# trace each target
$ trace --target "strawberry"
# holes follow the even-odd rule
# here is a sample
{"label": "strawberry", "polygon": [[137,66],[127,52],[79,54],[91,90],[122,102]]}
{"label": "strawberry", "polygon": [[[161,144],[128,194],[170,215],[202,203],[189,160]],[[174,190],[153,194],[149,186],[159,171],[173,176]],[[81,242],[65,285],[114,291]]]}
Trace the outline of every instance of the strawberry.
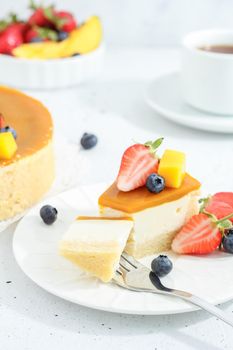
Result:
{"label": "strawberry", "polygon": [[217,193],[212,196],[212,200],[217,201],[223,202],[230,205],[233,209],[233,192],[220,192],[218,193]]}
{"label": "strawberry", "polygon": [[135,144],[129,147],[124,153],[122,158],[119,172],[116,180],[117,188],[122,191],[126,192],[144,186],[149,175],[156,173],[158,169],[159,161],[155,154],[157,149],[163,141],[163,137],[153,142],[150,141],[144,144]]}
{"label": "strawberry", "polygon": [[7,54],[11,54],[12,50],[17,47],[21,45],[24,41],[23,36],[22,25],[16,24],[10,24],[0,35],[0,53]]}
{"label": "strawberry", "polygon": [[34,26],[27,31],[25,35],[25,42],[29,43],[46,41],[49,40],[56,41],[58,37],[58,36],[57,32],[48,28],[43,28],[35,26]]}
{"label": "strawberry", "polygon": [[[228,204],[223,202],[212,200],[210,200],[210,201],[206,206],[204,210],[216,216],[217,219],[221,219],[226,216],[232,213],[233,211],[233,207],[232,207]],[[229,219],[233,222],[233,218]]]}
{"label": "strawberry", "polygon": [[[228,215],[233,212],[233,193],[231,192],[219,192],[210,197],[201,199],[200,202],[202,205],[200,210],[201,212],[205,212],[205,211],[214,215],[218,219],[220,219]],[[233,222],[233,218],[229,219]]]}
{"label": "strawberry", "polygon": [[35,11],[30,17],[28,21],[29,24],[33,26],[33,25],[42,26],[40,27],[45,27],[50,26],[51,22],[47,19],[45,15],[44,10],[43,8],[39,8],[35,10]]}
{"label": "strawberry", "polygon": [[55,14],[55,19],[54,24],[57,26],[55,27],[61,31],[63,31],[69,33],[75,29],[76,27],[77,29],[77,23],[74,17],[71,13],[64,11],[56,11]]}
{"label": "strawberry", "polygon": [[54,14],[54,10],[53,6],[44,7],[36,5],[33,0],[31,0],[29,8],[34,11],[30,17],[29,16],[28,22],[31,26],[35,26],[34,25],[42,27],[50,27],[52,24],[51,18],[52,18]]}
{"label": "strawberry", "polygon": [[4,126],[4,118],[2,114],[0,112],[0,131]]}
{"label": "strawberry", "polygon": [[200,213],[191,217],[187,223],[183,227],[173,240],[172,245],[172,250],[177,253],[182,254],[208,254],[212,252],[217,249],[220,245],[222,240],[222,234],[225,228],[233,226],[229,220],[233,215],[232,211],[231,214],[227,216],[220,220],[217,220],[213,215],[206,213]]}

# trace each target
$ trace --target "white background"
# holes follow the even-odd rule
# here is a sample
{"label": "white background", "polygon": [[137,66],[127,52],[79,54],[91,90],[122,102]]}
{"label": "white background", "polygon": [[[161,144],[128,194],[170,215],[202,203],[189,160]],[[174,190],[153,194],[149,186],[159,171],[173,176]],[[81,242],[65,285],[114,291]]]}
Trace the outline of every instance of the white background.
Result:
{"label": "white background", "polygon": [[[72,10],[80,21],[85,20],[89,15],[96,14],[102,17],[105,29],[105,35],[107,43],[111,45],[144,46],[160,46],[175,45],[179,44],[181,38],[187,31],[212,27],[233,27],[233,21],[232,17],[233,11],[233,0],[58,0],[54,1],[50,0],[44,0],[45,5],[53,2],[57,3],[59,8]],[[9,11],[18,12],[25,16],[28,0],[0,0],[0,17]]]}

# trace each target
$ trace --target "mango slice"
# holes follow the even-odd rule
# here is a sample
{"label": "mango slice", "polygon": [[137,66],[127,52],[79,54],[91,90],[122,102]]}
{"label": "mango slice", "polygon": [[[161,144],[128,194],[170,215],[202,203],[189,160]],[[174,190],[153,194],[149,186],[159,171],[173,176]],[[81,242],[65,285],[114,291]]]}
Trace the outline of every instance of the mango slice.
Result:
{"label": "mango slice", "polygon": [[0,159],[4,159],[8,160],[12,158],[15,153],[17,149],[17,145],[15,140],[11,132],[3,132],[1,133],[0,134]]}
{"label": "mango slice", "polygon": [[52,59],[69,57],[77,53],[84,54],[96,49],[100,45],[102,38],[102,26],[100,20],[97,16],[92,16],[82,25],[76,29],[71,32],[68,38],[60,42],[53,42],[51,41],[39,43],[33,43],[25,44],[21,45],[13,50],[13,55],[18,58],[37,59]]}
{"label": "mango slice", "polygon": [[166,150],[163,155],[160,161],[158,170],[158,174],[163,177],[164,177],[166,187],[176,188],[180,187],[183,181],[185,175],[186,159],[185,154],[182,152],[177,151],[173,150]]}
{"label": "mango slice", "polygon": [[100,20],[97,16],[93,16],[88,20],[80,27],[71,32],[70,36],[67,40],[65,49],[62,54],[63,57],[71,56],[76,53],[85,54],[94,50],[100,45],[102,38],[102,26]]}

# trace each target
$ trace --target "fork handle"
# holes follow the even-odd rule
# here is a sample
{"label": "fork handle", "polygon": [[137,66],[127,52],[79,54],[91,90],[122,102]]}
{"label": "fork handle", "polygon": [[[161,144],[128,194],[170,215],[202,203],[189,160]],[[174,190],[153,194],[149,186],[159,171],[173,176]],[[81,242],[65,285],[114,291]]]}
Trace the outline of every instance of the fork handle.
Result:
{"label": "fork handle", "polygon": [[177,296],[201,308],[220,319],[229,325],[233,327],[233,318],[225,312],[213,305],[203,299],[200,298],[190,293],[183,292],[178,290],[173,290],[165,294],[171,294],[175,296]]}
{"label": "fork handle", "polygon": [[233,320],[232,316],[223,311],[212,304],[211,304],[205,300],[198,297],[188,292],[170,288],[165,287],[161,282],[157,275],[152,272],[150,272],[149,277],[154,287],[156,287],[156,292],[162,294],[170,295],[178,297],[195,305],[201,308],[220,319],[229,325],[233,327]]}

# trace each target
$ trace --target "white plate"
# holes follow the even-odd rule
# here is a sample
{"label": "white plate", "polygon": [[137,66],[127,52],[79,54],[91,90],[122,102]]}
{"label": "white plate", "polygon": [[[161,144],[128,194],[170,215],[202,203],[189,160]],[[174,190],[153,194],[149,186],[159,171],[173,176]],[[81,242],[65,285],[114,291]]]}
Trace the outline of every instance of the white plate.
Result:
{"label": "white plate", "polygon": [[73,86],[96,77],[101,71],[103,64],[105,49],[103,43],[100,47],[89,53],[73,57],[58,59],[50,59],[46,60],[36,59],[29,59],[17,58],[10,56],[0,54],[0,84],[8,85],[19,88],[34,89],[40,89],[63,88]]}
{"label": "white plate", "polygon": [[233,133],[233,116],[226,116],[209,114],[196,109],[186,104],[182,96],[180,85],[180,77],[179,72],[173,72],[159,77],[150,84],[146,92],[146,100],[151,107],[157,112],[164,117],[180,124],[198,129],[200,129],[214,132],[229,133]]}
{"label": "white plate", "polygon": [[[93,185],[95,186],[81,187],[61,194],[47,201],[58,209],[58,220],[51,226],[46,226],[39,217],[39,210],[42,204],[31,210],[18,225],[13,239],[13,249],[16,260],[23,271],[34,282],[49,292],[55,295],[75,303],[97,309],[119,313],[153,315],[180,313],[196,310],[192,305],[176,298],[146,293],[138,293],[125,290],[110,283],[106,284],[100,282],[95,278],[89,276],[71,263],[58,255],[57,250],[58,242],[66,229],[78,214],[88,214],[97,212],[97,197],[107,185]],[[174,264],[174,268],[170,275],[163,279],[164,283],[168,286],[183,289],[194,293],[215,304],[233,299],[233,256],[219,252],[206,257],[177,256],[170,254]],[[150,265],[151,257],[141,260],[146,264]]]}

